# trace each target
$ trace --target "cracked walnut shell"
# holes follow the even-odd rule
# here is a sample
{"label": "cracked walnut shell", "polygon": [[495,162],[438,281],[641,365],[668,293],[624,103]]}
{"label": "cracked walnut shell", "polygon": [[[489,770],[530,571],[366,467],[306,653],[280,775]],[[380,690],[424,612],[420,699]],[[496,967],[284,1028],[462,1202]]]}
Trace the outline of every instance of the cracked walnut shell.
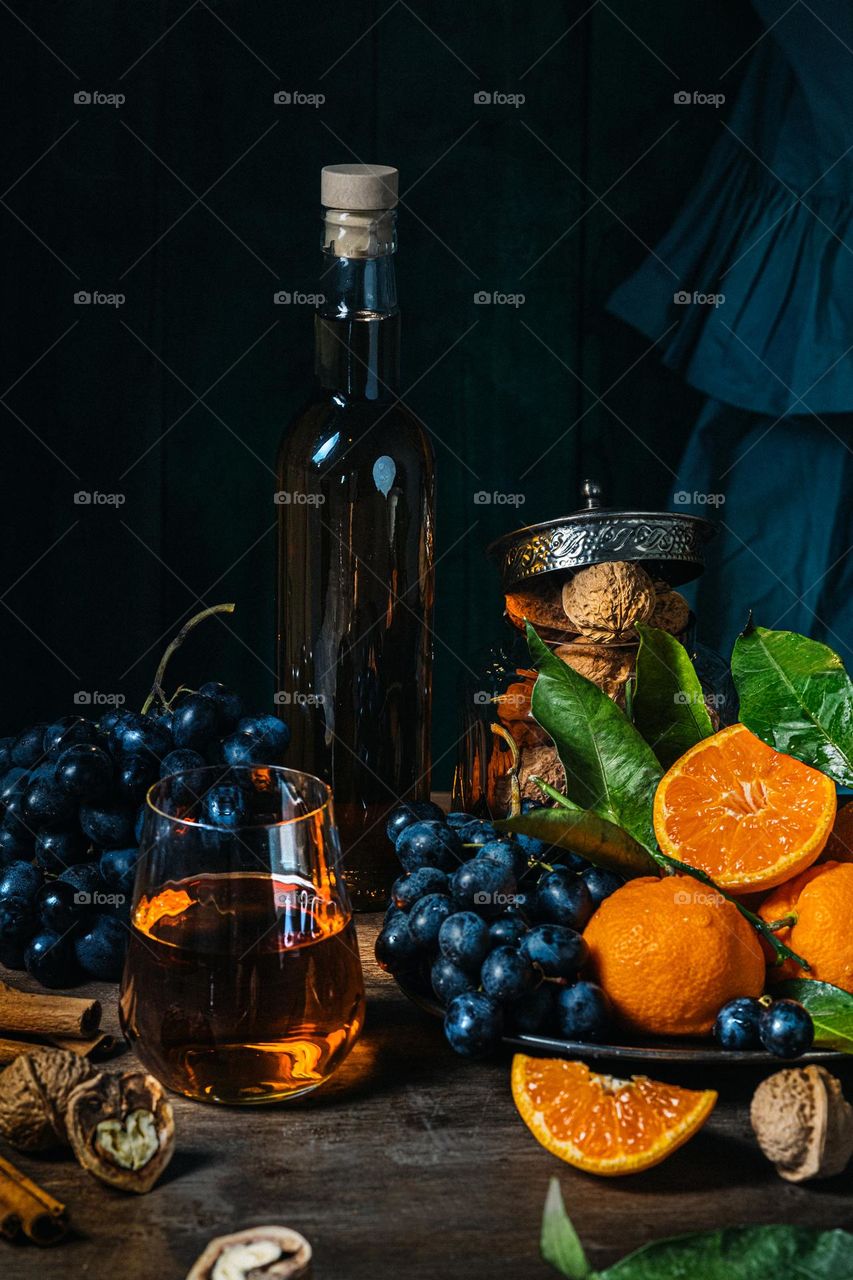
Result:
{"label": "cracked walnut shell", "polygon": [[636,639],[635,624],[648,622],[655,608],[656,595],[652,578],[637,564],[615,561],[590,566],[581,570],[563,586],[562,601],[564,612],[574,628],[587,639],[603,643],[620,643]]}
{"label": "cracked walnut shell", "polygon": [[301,1234],[288,1228],[275,1226],[259,1226],[215,1238],[210,1241],[187,1275],[186,1280],[251,1280],[268,1277],[272,1280],[308,1280],[311,1273],[312,1247]]}
{"label": "cracked walnut shell", "polygon": [[839,1080],[821,1066],[811,1066],[782,1070],[769,1077],[755,1090],[750,1109],[750,1119],[760,1147],[782,1178],[794,1182],[834,1176],[845,1169],[853,1152],[853,1109],[844,1097]]}
{"label": "cracked walnut shell", "polygon": [[95,1070],[87,1060],[67,1050],[46,1047],[18,1055],[0,1074],[0,1133],[12,1147],[26,1151],[42,1151],[68,1142],[65,1117],[68,1100],[74,1090],[94,1074]]}
{"label": "cracked walnut shell", "polygon": [[67,1124],[70,1142],[80,1164],[100,1180],[124,1190],[140,1193],[147,1192],[168,1165],[174,1150],[174,1124],[172,1108],[161,1085],[153,1076],[139,1070],[114,1075],[101,1072],[76,1088],[68,1101]]}

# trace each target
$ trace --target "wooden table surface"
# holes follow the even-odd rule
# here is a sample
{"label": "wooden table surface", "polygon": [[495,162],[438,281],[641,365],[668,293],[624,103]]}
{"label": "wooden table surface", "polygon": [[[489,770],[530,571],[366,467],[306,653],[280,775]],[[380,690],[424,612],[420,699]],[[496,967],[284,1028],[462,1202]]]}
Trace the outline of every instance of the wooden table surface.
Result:
{"label": "wooden table surface", "polygon": [[[721,1099],[702,1133],[655,1170],[625,1179],[599,1180],[568,1168],[538,1145],[516,1113],[509,1090],[509,1055],[486,1063],[469,1063],[452,1054],[438,1024],[409,1003],[372,959],[380,916],[360,916],[358,924],[368,995],[366,1032],[341,1071],[324,1090],[294,1103],[263,1109],[224,1108],[175,1098],[177,1151],[162,1181],[146,1196],[124,1195],[97,1182],[69,1156],[34,1157],[2,1151],[68,1206],[75,1233],[53,1250],[0,1242],[0,1276],[14,1280],[41,1280],[48,1273],[125,1280],[181,1280],[209,1237],[255,1224],[278,1223],[295,1227],[313,1242],[316,1280],[487,1280],[532,1280],[557,1274],[539,1259],[538,1240],[542,1206],[550,1177],[556,1174],[592,1265],[605,1266],[644,1242],[679,1232],[745,1223],[791,1222],[816,1226],[853,1228],[852,1174],[802,1188],[783,1182],[759,1152],[748,1127],[748,1100],[762,1074],[735,1068],[714,1076],[680,1073],[680,1084],[719,1088]],[[94,983],[78,990],[102,998],[107,1026],[117,1027],[115,989]],[[37,988],[21,974],[7,974],[16,985]],[[846,1092],[853,1098],[853,1076],[846,1072]]]}

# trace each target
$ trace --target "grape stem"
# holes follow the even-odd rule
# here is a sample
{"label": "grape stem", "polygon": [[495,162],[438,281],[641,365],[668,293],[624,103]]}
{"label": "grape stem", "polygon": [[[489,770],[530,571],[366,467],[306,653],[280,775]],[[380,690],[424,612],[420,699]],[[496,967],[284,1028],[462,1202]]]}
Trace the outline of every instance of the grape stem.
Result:
{"label": "grape stem", "polygon": [[142,708],[142,714],[147,714],[155,701],[160,709],[167,709],[169,704],[164,692],[163,683],[167,666],[175,651],[180,648],[189,633],[203,620],[215,614],[232,613],[235,608],[235,603],[231,602],[208,607],[194,615],[188,620],[167,647],[158,666],[151,689]]}

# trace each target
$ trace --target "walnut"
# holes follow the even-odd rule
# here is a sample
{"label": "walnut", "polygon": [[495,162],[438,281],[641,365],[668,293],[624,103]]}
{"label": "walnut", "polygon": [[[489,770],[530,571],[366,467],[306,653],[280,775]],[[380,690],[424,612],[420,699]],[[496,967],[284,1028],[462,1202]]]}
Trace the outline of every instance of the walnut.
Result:
{"label": "walnut", "polygon": [[655,609],[656,595],[652,579],[639,565],[619,561],[593,565],[581,570],[563,586],[562,603],[566,615],[576,630],[590,640],[605,643],[617,643],[636,639],[634,624],[647,622]]}
{"label": "walnut", "polygon": [[690,615],[690,606],[684,597],[678,592],[662,585],[656,589],[656,602],[654,610],[649,620],[650,625],[667,631],[674,635],[680,634],[687,626]]}
{"label": "walnut", "polygon": [[637,645],[613,646],[569,643],[555,647],[554,652],[564,663],[597,685],[614,701],[624,701],[624,687],[629,677],[633,674],[637,650]]}
{"label": "walnut", "polygon": [[755,1090],[750,1111],[751,1123],[762,1151],[775,1165],[780,1177],[793,1182],[833,1176],[843,1171],[853,1153],[853,1109],[845,1099],[838,1079],[820,1066],[781,1070],[767,1079]]}
{"label": "walnut", "polygon": [[212,1239],[187,1274],[186,1280],[245,1280],[268,1277],[278,1280],[308,1280],[311,1273],[312,1249],[307,1240],[295,1230],[277,1226],[258,1226]]}
{"label": "walnut", "polygon": [[519,629],[523,631],[525,620],[530,621],[545,638],[562,637],[572,629],[565,614],[562,603],[562,588],[558,580],[553,582],[549,579],[539,587],[531,587],[525,591],[505,594],[505,611],[510,622]]}
{"label": "walnut", "polygon": [[45,1047],[16,1057],[0,1074],[0,1132],[9,1144],[21,1150],[37,1151],[68,1143],[65,1116],[69,1096],[79,1085],[94,1074],[95,1070],[86,1059],[66,1050]]}
{"label": "walnut", "polygon": [[161,1085],[153,1076],[139,1070],[115,1075],[101,1072],[77,1087],[68,1100],[67,1125],[70,1142],[80,1164],[100,1180],[121,1189],[141,1193],[147,1192],[168,1165],[174,1150],[174,1124],[172,1108]]}

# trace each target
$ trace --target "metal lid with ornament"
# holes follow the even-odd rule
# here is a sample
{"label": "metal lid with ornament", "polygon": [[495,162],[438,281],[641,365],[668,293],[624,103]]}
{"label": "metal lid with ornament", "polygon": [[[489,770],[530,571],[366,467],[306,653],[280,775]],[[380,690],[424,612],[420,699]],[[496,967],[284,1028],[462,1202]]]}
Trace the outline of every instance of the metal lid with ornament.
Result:
{"label": "metal lid with ornament", "polygon": [[540,579],[543,575],[572,573],[590,565],[614,561],[640,562],[653,579],[661,579],[671,586],[678,586],[697,578],[704,570],[704,547],[716,533],[715,525],[703,518],[680,513],[614,510],[603,506],[601,485],[587,479],[580,488],[584,506],[560,519],[524,527],[502,536],[489,546],[488,553],[499,566],[504,592]]}

